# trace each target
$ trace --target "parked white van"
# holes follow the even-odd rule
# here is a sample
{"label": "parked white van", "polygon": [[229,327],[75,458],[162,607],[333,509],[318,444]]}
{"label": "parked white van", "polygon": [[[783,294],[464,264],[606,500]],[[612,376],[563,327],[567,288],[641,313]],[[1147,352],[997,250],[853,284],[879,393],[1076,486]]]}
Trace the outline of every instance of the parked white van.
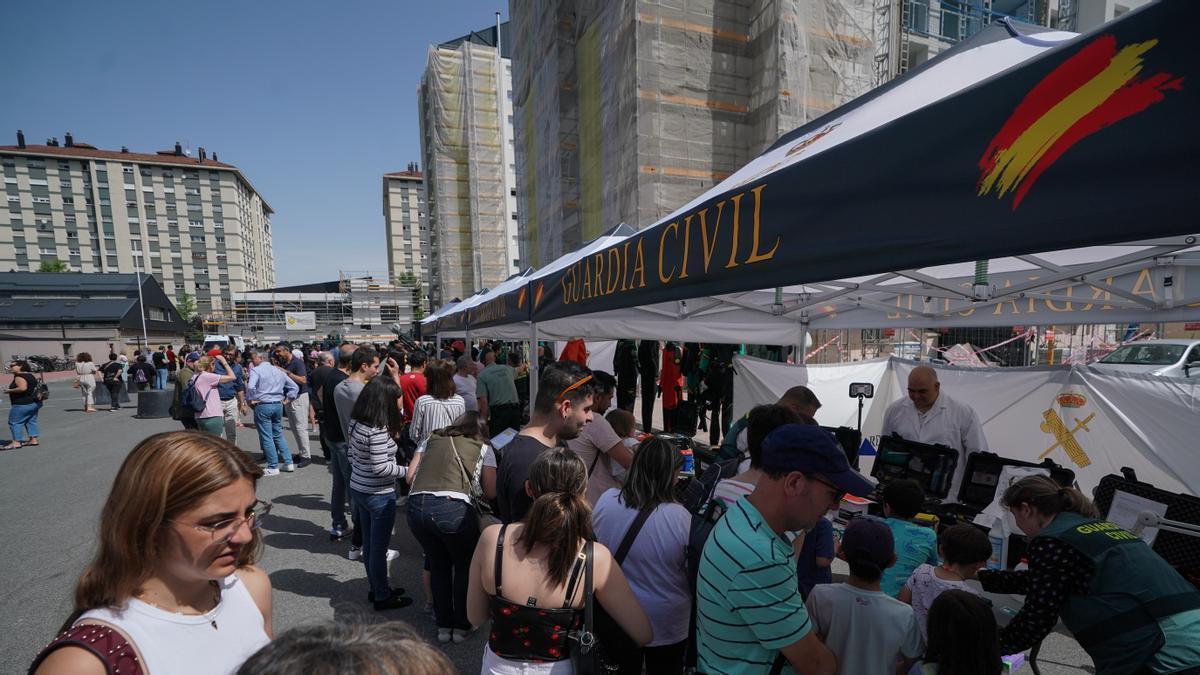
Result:
{"label": "parked white van", "polygon": [[245,348],[245,344],[243,338],[239,336],[214,334],[205,336],[203,346],[203,352],[206,353],[214,347],[224,349],[224,347],[232,342],[240,354]]}
{"label": "parked white van", "polygon": [[1098,370],[1108,372],[1141,373],[1167,377],[1200,377],[1200,340],[1171,339],[1136,342],[1121,346],[1090,367]]}

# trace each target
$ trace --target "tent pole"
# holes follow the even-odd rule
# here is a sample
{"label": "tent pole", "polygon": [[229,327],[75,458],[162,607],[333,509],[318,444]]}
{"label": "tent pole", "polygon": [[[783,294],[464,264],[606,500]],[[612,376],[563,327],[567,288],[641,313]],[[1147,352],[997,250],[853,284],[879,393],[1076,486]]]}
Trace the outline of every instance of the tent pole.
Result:
{"label": "tent pole", "polygon": [[536,322],[531,322],[530,327],[530,349],[529,366],[530,370],[529,377],[530,397],[531,407],[536,400],[539,383],[537,374],[539,366],[538,347],[538,330]]}
{"label": "tent pole", "polygon": [[799,358],[794,360],[794,362],[800,365],[807,365],[807,358],[805,342],[805,338],[808,332],[809,324],[808,320],[801,322],[801,329],[798,344],[798,350]]}

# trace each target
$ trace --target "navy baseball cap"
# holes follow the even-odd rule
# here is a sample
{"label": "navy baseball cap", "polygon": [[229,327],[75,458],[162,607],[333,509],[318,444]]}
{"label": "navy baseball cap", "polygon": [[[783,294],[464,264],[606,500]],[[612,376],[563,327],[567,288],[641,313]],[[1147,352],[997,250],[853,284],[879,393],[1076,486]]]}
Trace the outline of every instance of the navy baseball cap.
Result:
{"label": "navy baseball cap", "polygon": [[819,474],[843,491],[861,497],[868,497],[874,490],[876,485],[850,467],[845,454],[834,438],[833,434],[818,426],[799,424],[787,424],[776,428],[765,437],[762,446],[762,469],[767,470],[799,471],[806,474]]}
{"label": "navy baseball cap", "polygon": [[881,519],[871,516],[860,516],[852,519],[845,529],[841,544],[843,556],[848,562],[854,559],[872,563],[881,570],[889,566],[894,555],[894,537],[890,527]]}

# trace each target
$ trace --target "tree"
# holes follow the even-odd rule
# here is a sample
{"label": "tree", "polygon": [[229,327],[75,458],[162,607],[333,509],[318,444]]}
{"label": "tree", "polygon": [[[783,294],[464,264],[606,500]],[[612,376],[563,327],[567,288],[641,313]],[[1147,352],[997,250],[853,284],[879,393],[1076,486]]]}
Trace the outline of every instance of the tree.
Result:
{"label": "tree", "polygon": [[196,304],[194,298],[184,291],[177,297],[176,308],[185,321],[190,322],[196,313]]}
{"label": "tree", "polygon": [[42,273],[55,272],[65,272],[70,271],[69,266],[64,262],[55,258],[50,258],[48,259],[42,259],[40,263],[37,271]]}

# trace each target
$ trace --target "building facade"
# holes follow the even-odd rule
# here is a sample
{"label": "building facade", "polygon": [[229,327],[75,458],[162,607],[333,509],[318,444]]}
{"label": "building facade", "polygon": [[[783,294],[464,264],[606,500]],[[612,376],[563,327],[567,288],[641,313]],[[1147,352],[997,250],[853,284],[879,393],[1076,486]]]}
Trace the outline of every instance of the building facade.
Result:
{"label": "building facade", "polygon": [[249,342],[264,344],[281,340],[298,341],[323,340],[330,336],[355,341],[386,341],[394,338],[393,325],[406,333],[412,333],[420,299],[413,285],[391,283],[388,273],[342,271],[336,281],[234,293],[233,298],[233,312],[221,332],[240,335]]}
{"label": "building facade", "polygon": [[136,348],[164,344],[181,345],[188,326],[153,276],[124,273],[97,274],[67,273],[0,272],[0,361],[21,357],[37,361],[44,368],[53,363],[55,370],[66,370],[79,352],[89,353],[97,364],[103,363],[110,352],[130,355]]}
{"label": "building facade", "polygon": [[508,54],[508,23],[430,47],[426,67],[418,91],[418,102],[429,233],[430,302],[435,308],[455,298],[464,298],[481,289],[493,287],[517,271],[520,264],[517,224],[515,162],[513,146],[512,67]]}
{"label": "building facade", "polygon": [[434,280],[429,263],[430,240],[423,175],[414,164],[404,171],[389,173],[383,176],[383,209],[387,242],[388,272],[392,283],[418,287],[418,295],[421,301],[417,308],[418,321],[429,307]]}
{"label": "building facade", "polygon": [[45,145],[28,144],[19,132],[17,145],[0,147],[8,208],[0,208],[0,270],[33,271],[48,261],[64,262],[68,270],[92,273],[150,273],[159,279],[165,293],[176,302],[185,293],[193,298],[199,314],[220,317],[230,309],[233,293],[275,284],[271,223],[272,210],[237,167],[206,156],[202,147],[195,158],[186,155],[178,142],[174,149],[153,154],[102,150],[74,140],[69,133],[61,145],[53,138]]}
{"label": "building facade", "polygon": [[786,133],[865,92],[872,86],[874,0],[690,0],[674,3],[652,3],[629,0],[595,3],[578,0],[510,0],[510,20],[520,41],[514,44],[514,88],[518,207],[525,264],[539,267],[623,222],[639,228],[648,227],[728,176]]}

